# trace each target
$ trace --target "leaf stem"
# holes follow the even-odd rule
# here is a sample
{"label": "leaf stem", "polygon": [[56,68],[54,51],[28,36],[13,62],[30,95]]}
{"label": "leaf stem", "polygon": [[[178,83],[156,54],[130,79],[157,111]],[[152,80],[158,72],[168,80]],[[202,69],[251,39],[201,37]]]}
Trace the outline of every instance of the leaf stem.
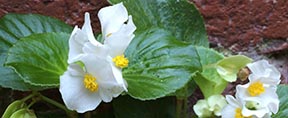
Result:
{"label": "leaf stem", "polygon": [[21,99],[23,102],[24,102],[31,98],[35,96],[37,94],[32,93],[31,94]]}

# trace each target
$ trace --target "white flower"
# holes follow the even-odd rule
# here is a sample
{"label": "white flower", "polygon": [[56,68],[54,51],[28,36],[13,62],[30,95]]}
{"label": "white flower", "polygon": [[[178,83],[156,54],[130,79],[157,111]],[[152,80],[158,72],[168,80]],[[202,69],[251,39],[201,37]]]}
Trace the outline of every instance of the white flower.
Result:
{"label": "white flower", "polygon": [[271,113],[277,113],[279,108],[279,101],[278,96],[276,93],[277,86],[280,82],[280,73],[274,66],[270,65],[267,61],[263,60],[261,60],[247,65],[249,69],[250,69],[252,73],[248,76],[249,81],[247,84],[243,85],[237,85],[236,88],[236,99],[231,96],[226,96],[226,101],[227,99],[228,105],[223,109],[222,114],[222,118],[238,117],[240,118],[245,117],[266,118],[270,118]]}
{"label": "white flower", "polygon": [[270,86],[269,83],[264,83],[267,81],[262,81],[262,79],[250,79],[252,77],[249,77],[249,78],[250,82],[244,85],[237,85],[236,88],[236,96],[238,96],[242,98],[249,98],[258,99],[262,101],[268,109],[274,113],[276,113],[278,112],[279,102],[278,96],[276,92],[276,86]]}
{"label": "white flower", "polygon": [[221,95],[214,95],[210,96],[206,101],[206,99],[202,100],[198,100],[196,104],[193,107],[193,109],[197,116],[202,118],[203,116],[203,118],[208,117],[212,117],[214,112],[214,115],[219,116],[221,116],[221,111],[223,107],[227,104],[224,97]]}
{"label": "white flower", "polygon": [[101,64],[101,65],[96,66],[99,67],[100,71],[97,76],[92,75],[89,71],[87,71],[77,64],[71,64],[68,66],[68,70],[60,77],[60,91],[64,102],[68,109],[73,110],[75,110],[80,113],[83,113],[87,111],[93,110],[99,105],[102,100],[106,102],[112,101],[112,97],[116,97],[124,90],[122,86],[118,84],[111,74],[106,74],[110,72],[105,72],[107,68],[110,68],[108,64],[102,63]]}
{"label": "white flower", "polygon": [[252,73],[250,79],[260,79],[264,81],[265,81],[265,83],[272,85],[276,85],[280,83],[280,81],[281,73],[272,65],[270,65],[268,61],[264,60],[261,60],[256,62],[248,64],[247,65],[247,66],[250,70]]}
{"label": "white flower", "polygon": [[[261,101],[260,103],[255,99],[248,99],[242,100],[236,96],[236,100],[233,96],[227,94],[226,99],[228,103],[222,110],[221,112],[222,118],[270,118],[270,112],[266,107],[262,107]],[[255,110],[251,110],[252,107],[256,109]],[[250,108],[247,108],[248,107]]]}
{"label": "white flower", "polygon": [[[80,29],[76,26],[73,31],[69,40],[69,51],[68,62],[69,64],[68,69],[60,78],[60,90],[64,102],[69,109],[74,110],[80,113],[95,109],[101,101],[108,102],[119,95],[124,91],[127,91],[127,85],[122,76],[122,68],[128,66],[128,59],[124,57],[124,52],[135,35],[133,33],[136,29],[131,16],[128,16],[126,9],[122,3],[116,5],[104,8],[100,10],[98,15],[101,23],[103,32],[104,44],[102,44],[95,40],[90,23],[89,13],[85,13],[85,22],[82,29]],[[80,61],[85,64],[83,68],[74,63]]]}
{"label": "white flower", "polygon": [[278,96],[276,92],[277,88],[277,84],[279,84],[280,80],[280,74],[274,66],[270,65],[267,61],[263,60],[262,60],[247,65],[252,72],[252,74],[250,74],[248,78],[250,82],[244,85],[240,85],[236,86],[236,96],[241,97],[247,99],[247,98],[256,99],[257,99],[264,102],[261,103],[271,111],[271,112],[276,113],[278,112],[279,102]]}

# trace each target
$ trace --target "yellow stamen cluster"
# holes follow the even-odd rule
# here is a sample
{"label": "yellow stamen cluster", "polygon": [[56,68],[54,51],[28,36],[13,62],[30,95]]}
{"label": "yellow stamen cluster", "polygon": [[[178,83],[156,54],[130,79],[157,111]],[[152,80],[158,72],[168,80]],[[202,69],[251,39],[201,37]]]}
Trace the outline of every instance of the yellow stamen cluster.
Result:
{"label": "yellow stamen cluster", "polygon": [[250,85],[248,88],[248,93],[252,96],[257,96],[263,93],[264,91],[265,93],[265,87],[264,89],[263,83],[258,81],[259,82],[255,82],[251,84]]}
{"label": "yellow stamen cluster", "polygon": [[123,68],[128,66],[129,60],[128,59],[123,56],[125,55],[122,55],[114,57],[112,61],[114,62],[117,67]]}
{"label": "yellow stamen cluster", "polygon": [[252,116],[246,117],[243,116],[241,110],[241,108],[236,108],[235,113],[235,118],[252,118]]}
{"label": "yellow stamen cluster", "polygon": [[85,88],[86,88],[92,92],[96,92],[98,89],[98,83],[96,82],[96,78],[94,77],[90,74],[85,74],[83,82],[84,82],[84,84]]}

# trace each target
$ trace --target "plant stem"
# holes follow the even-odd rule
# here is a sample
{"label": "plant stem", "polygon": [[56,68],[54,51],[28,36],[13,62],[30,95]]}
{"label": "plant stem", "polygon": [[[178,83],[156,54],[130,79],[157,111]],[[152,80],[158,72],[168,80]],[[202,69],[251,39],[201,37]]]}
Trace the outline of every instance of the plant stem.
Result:
{"label": "plant stem", "polygon": [[188,118],[187,113],[187,109],[188,107],[187,102],[187,98],[183,99],[178,99],[177,97],[176,108],[176,118]]}
{"label": "plant stem", "polygon": [[37,102],[37,100],[32,100],[32,102],[26,107],[29,108]]}
{"label": "plant stem", "polygon": [[37,94],[32,93],[31,94],[21,99],[23,102],[24,102],[31,98],[35,96]]}
{"label": "plant stem", "polygon": [[73,112],[74,111],[69,110],[63,105],[59,103],[56,101],[54,101],[54,100],[42,95],[42,94],[39,93],[39,97],[43,100],[59,108],[64,110],[67,114],[69,117],[70,118],[77,118],[77,113]]}

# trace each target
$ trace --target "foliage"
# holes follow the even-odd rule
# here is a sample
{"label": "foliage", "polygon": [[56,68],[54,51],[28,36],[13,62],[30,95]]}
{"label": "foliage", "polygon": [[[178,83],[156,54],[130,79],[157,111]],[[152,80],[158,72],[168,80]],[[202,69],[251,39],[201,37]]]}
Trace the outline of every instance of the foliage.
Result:
{"label": "foliage", "polygon": [[4,87],[11,88],[17,90],[28,91],[32,89],[39,89],[38,87],[34,88],[34,86],[30,85],[23,81],[23,80],[15,71],[10,68],[4,66],[5,61],[8,55],[8,51],[10,47],[11,47],[19,40],[24,37],[26,37],[32,34],[42,33],[49,32],[65,32],[70,33],[72,30],[71,26],[68,25],[61,21],[57,19],[45,16],[34,14],[8,14],[6,15],[0,19],[0,47],[1,45],[0,54],[0,85]]}

